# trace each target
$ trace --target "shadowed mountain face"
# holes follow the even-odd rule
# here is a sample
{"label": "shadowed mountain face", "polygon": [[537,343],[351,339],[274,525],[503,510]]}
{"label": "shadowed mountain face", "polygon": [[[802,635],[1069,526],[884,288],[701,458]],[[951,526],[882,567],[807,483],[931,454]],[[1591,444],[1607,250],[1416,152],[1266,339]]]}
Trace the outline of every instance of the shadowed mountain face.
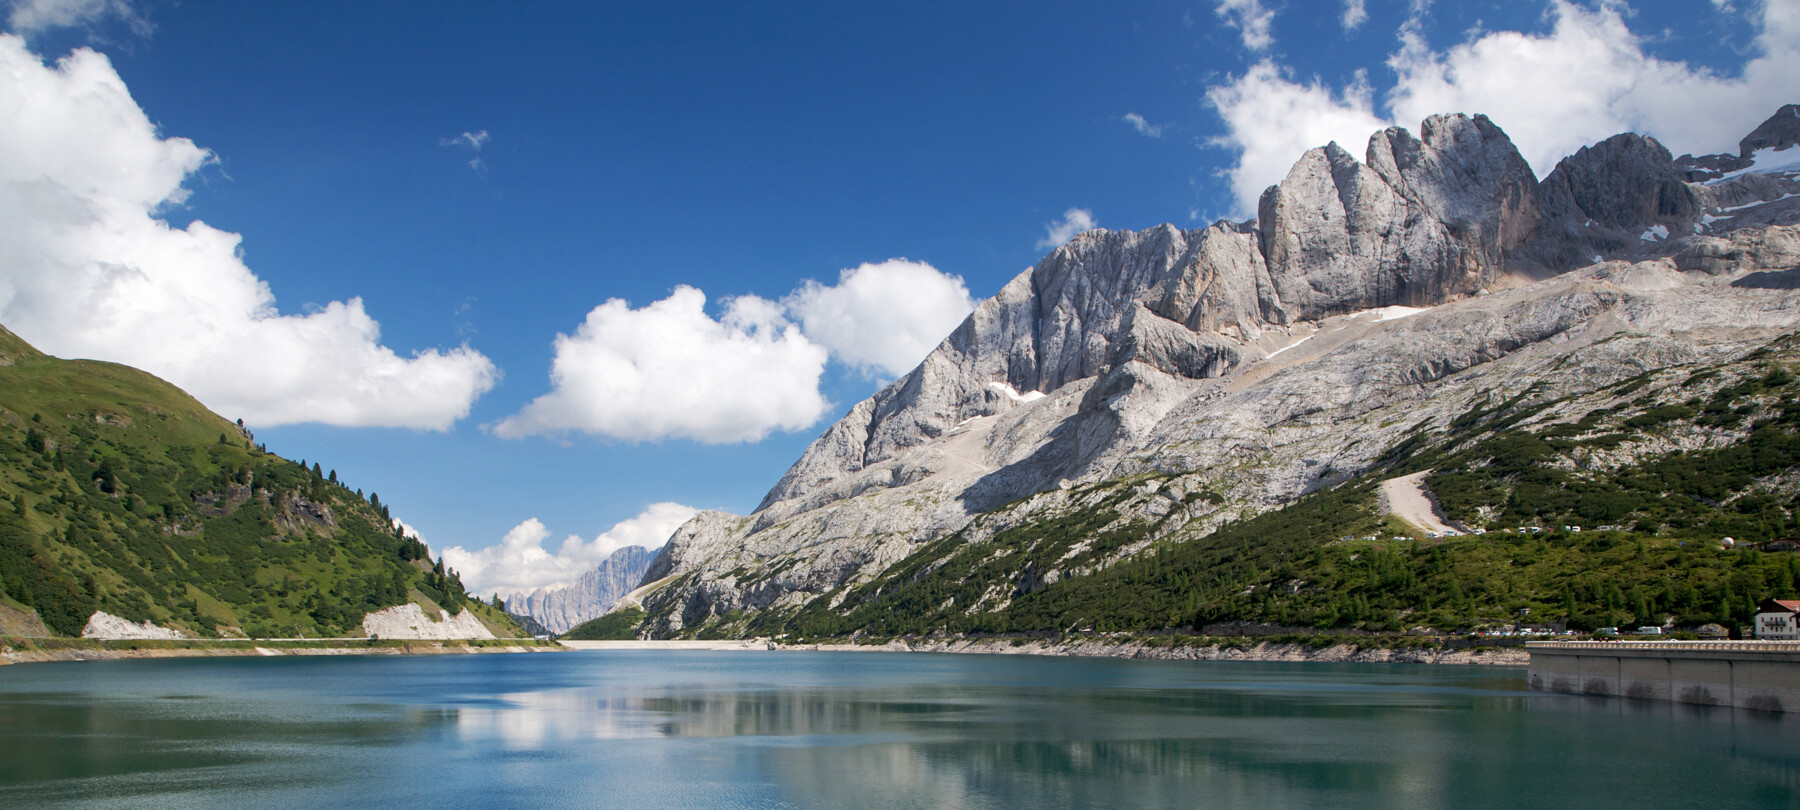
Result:
{"label": "shadowed mountain face", "polygon": [[656,551],[638,546],[625,546],[612,554],[594,570],[585,574],[573,584],[560,589],[542,589],[526,594],[514,594],[503,598],[511,614],[531,617],[553,634],[560,634],[577,625],[602,615],[620,598],[637,586]]}
{"label": "shadowed mountain face", "polygon": [[[816,440],[748,517],[705,512],[678,531],[643,580],[674,579],[644,600],[654,632],[680,632],[737,610],[794,609],[876,575],[925,543],[962,530],[971,543],[1032,517],[1068,509],[1092,486],[1142,475],[1177,476],[1177,504],[1146,502],[1116,515],[1198,534],[1221,521],[1281,506],[1303,493],[1353,478],[1412,431],[1497,385],[1544,391],[1610,384],[1645,370],[1735,352],[1794,327],[1800,316],[1783,272],[1800,262],[1796,173],[1788,150],[1760,146],[1744,167],[1691,183],[1693,157],[1679,165],[1655,139],[1625,133],[1579,151],[1539,182],[1503,132],[1482,116],[1446,115],[1425,120],[1418,136],[1398,127],[1374,134],[1361,161],[1335,143],[1309,151],[1261,199],[1258,220],[1190,230],[1089,231],[1054,251],[985,302],[916,369],[860,404]],[[1779,143],[1785,109],[1758,131]]]}

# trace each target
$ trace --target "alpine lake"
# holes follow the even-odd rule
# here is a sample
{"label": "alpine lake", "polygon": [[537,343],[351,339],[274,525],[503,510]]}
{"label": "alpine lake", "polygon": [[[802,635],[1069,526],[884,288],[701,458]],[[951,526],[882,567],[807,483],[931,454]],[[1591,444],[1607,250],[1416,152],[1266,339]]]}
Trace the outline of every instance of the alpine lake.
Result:
{"label": "alpine lake", "polygon": [[1216,808],[1389,808],[1800,807],[1800,716],[1527,692],[1522,668],[1403,665],[1198,662],[859,652],[625,650],[506,655],[169,659],[33,664],[0,668],[0,807],[902,808],[1191,807]]}

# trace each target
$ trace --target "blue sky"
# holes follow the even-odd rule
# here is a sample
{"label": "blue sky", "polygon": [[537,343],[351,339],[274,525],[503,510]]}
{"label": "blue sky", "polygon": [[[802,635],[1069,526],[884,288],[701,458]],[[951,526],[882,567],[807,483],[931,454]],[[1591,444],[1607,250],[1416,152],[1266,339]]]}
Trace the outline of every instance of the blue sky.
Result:
{"label": "blue sky", "polygon": [[553,584],[622,542],[653,543],[687,513],[658,503],[747,512],[825,425],[916,361],[966,310],[1044,254],[1058,225],[1134,228],[1250,217],[1255,196],[1307,148],[1337,138],[1358,154],[1372,130],[1437,112],[1486,112],[1513,136],[1541,176],[1573,148],[1628,128],[1652,133],[1678,153],[1723,151],[1790,96],[1800,15],[1793,0],[1693,3],[1210,2],[1117,4],[1023,3],[271,3],[30,0],[8,6],[9,100],[31,111],[0,133],[0,240],[0,320],[51,353],[133,362],[183,385],[285,456],[318,461],[389,504],[439,551],[451,546],[478,589]]}

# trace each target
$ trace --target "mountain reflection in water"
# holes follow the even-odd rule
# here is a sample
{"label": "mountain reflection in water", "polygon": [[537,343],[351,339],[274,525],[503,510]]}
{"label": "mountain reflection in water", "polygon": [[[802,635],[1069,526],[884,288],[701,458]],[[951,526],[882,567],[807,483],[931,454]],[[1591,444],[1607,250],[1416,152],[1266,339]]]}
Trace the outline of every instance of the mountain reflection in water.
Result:
{"label": "mountain reflection in water", "polygon": [[343,659],[227,659],[32,665],[0,669],[0,806],[410,806],[853,807],[1460,807],[1672,805],[1764,807],[1800,804],[1800,725],[1786,717],[1523,692],[1521,670],[1451,667],[1164,662],[858,653],[609,651],[543,655]]}

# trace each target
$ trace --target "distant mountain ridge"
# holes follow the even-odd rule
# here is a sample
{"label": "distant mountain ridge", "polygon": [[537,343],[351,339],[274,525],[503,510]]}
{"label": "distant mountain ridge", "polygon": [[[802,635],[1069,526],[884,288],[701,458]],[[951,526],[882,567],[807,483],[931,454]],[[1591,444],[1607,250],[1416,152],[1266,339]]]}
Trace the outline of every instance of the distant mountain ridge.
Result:
{"label": "distant mountain ridge", "polygon": [[578,625],[602,615],[620,598],[635,588],[658,550],[635,546],[625,546],[614,552],[595,569],[586,573],[570,586],[554,589],[542,588],[529,593],[516,593],[502,598],[508,611],[516,615],[529,616],[553,634],[561,634]]}
{"label": "distant mountain ridge", "polygon": [[[1262,197],[1257,220],[1189,230],[1089,231],[1054,251],[981,304],[919,367],[860,404],[816,439],[748,517],[705,511],[680,529],[646,572],[643,583],[667,582],[644,599],[646,633],[665,635],[773,630],[784,616],[834,606],[929,544],[959,533],[959,543],[975,546],[1015,526],[1073,512],[1142,478],[1163,482],[1120,502],[1101,526],[1146,521],[1158,528],[1134,544],[1056,571],[1015,571],[1015,583],[1085,576],[1141,553],[1162,538],[1191,538],[1357,478],[1417,431],[1440,428],[1499,391],[1527,392],[1532,400],[1577,395],[1656,368],[1725,360],[1800,326],[1800,305],[1790,284],[1800,253],[1800,166],[1789,166],[1799,149],[1779,147],[1791,104],[1766,123],[1748,164],[1700,183],[1654,139],[1626,132],[1576,152],[1538,181],[1503,131],[1481,116],[1432,116],[1416,136],[1397,126],[1374,134],[1361,161],[1334,143],[1309,151]],[[967,610],[980,612],[1009,601],[998,589]]]}

